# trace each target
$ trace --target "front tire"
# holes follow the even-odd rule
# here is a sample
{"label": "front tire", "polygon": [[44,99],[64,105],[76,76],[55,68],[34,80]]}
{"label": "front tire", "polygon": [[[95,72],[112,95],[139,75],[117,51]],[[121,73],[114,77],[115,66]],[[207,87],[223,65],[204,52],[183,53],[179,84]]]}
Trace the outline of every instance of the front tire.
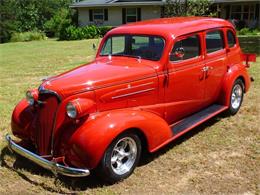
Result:
{"label": "front tire", "polygon": [[130,176],[139,162],[141,151],[141,143],[140,139],[136,134],[128,132],[127,132],[118,136],[109,146],[104,155],[99,167],[98,168],[98,175],[105,181],[109,183],[114,183],[122,180]]}
{"label": "front tire", "polygon": [[230,115],[235,115],[239,110],[243,101],[244,91],[244,84],[242,80],[241,79],[237,79],[234,83],[232,89],[230,97],[230,102],[228,111]]}

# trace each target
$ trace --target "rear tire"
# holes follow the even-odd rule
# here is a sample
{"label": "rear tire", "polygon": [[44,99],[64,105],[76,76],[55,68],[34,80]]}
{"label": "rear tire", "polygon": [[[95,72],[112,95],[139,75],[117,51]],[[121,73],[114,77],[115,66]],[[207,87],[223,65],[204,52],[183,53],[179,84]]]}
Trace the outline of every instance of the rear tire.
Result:
{"label": "rear tire", "polygon": [[140,160],[141,150],[142,149],[141,144],[140,138],[135,134],[130,132],[127,132],[120,135],[111,143],[107,149],[99,166],[97,169],[97,174],[100,178],[106,182],[110,183],[114,183],[122,180],[125,179],[131,175]]}
{"label": "rear tire", "polygon": [[237,79],[234,83],[232,88],[230,98],[230,102],[228,112],[231,115],[235,115],[239,110],[243,101],[244,91],[245,86],[244,85],[243,81],[241,79]]}

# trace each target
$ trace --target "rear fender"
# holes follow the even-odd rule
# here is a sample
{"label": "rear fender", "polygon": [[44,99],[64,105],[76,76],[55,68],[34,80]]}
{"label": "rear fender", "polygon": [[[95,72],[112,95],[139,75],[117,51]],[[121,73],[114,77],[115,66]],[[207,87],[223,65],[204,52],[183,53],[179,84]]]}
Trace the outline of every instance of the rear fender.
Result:
{"label": "rear fender", "polygon": [[96,167],[101,159],[105,151],[110,144],[118,135],[127,130],[135,128],[140,130],[145,136],[147,142],[148,150],[151,151],[160,145],[164,142],[172,137],[172,133],[168,125],[165,120],[158,116],[152,113],[139,110],[115,110],[113,111],[100,113],[96,115],[90,116],[88,120],[72,135],[69,141],[70,147],[72,151],[69,153],[76,154],[83,163],[90,169],[92,169]]}
{"label": "rear fender", "polygon": [[220,95],[219,99],[219,103],[226,106],[229,106],[230,102],[230,97],[232,88],[234,83],[236,79],[241,78],[243,81],[245,85],[244,93],[245,91],[246,93],[249,89],[250,85],[250,78],[248,73],[244,65],[240,64],[242,65],[234,65],[230,67],[228,67],[228,70],[224,78],[224,79]]}

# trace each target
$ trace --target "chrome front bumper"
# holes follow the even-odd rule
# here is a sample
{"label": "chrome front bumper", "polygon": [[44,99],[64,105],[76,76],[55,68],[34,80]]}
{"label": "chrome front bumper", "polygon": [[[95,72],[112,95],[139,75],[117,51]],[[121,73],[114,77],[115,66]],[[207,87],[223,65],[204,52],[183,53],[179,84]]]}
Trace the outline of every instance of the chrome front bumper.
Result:
{"label": "chrome front bumper", "polygon": [[24,148],[15,143],[7,133],[6,137],[5,137],[8,144],[9,149],[26,158],[32,161],[40,166],[53,172],[55,175],[60,174],[72,177],[82,177],[87,176],[91,173],[90,172],[88,169],[82,169],[64,166],[53,161],[51,161],[47,160],[36,154],[35,154]]}

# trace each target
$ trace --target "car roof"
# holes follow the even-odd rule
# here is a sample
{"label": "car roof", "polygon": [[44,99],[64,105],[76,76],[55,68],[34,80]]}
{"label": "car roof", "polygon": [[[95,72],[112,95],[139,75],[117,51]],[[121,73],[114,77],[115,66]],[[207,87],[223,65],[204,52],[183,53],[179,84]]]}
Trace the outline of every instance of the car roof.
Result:
{"label": "car roof", "polygon": [[177,37],[181,35],[188,34],[194,32],[210,29],[222,27],[229,27],[234,28],[231,23],[223,19],[218,18],[202,17],[174,17],[170,18],[163,18],[148,20],[132,23],[127,24],[116,28],[111,30],[109,34],[123,34],[127,33],[132,34],[140,34],[157,35],[166,37],[167,36],[173,36]]}

